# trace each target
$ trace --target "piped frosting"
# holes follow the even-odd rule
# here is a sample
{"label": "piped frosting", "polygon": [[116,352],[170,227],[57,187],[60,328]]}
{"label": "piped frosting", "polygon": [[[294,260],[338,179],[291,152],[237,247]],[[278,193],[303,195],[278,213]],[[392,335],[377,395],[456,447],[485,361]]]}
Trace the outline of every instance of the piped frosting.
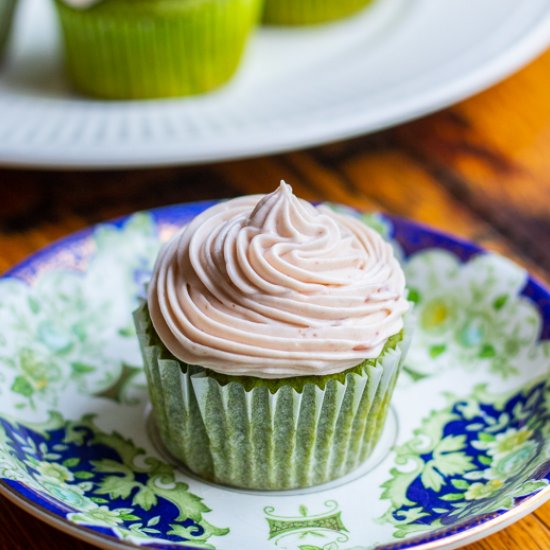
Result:
{"label": "piped frosting", "polygon": [[386,341],[403,328],[403,316],[408,308],[403,271],[394,256],[391,246],[376,232],[357,219],[337,213],[324,206],[315,206],[294,196],[290,186],[283,182],[276,191],[266,196],[247,196],[218,204],[199,215],[164,246],[157,260],[148,292],[148,305],[154,327],[165,346],[180,360],[226,374],[273,378],[332,374],[357,365],[365,359],[378,357]]}

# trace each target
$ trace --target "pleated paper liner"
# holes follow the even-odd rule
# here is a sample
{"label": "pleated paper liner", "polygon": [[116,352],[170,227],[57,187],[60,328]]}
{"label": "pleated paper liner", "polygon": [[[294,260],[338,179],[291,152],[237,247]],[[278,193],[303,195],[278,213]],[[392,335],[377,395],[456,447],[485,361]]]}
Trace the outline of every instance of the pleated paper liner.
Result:
{"label": "pleated paper liner", "polygon": [[66,5],[62,0],[55,0],[63,33],[67,73],[76,89],[84,94],[102,98],[121,99],[155,98],[198,94],[212,90],[227,82],[237,70],[249,37],[260,17],[261,0],[106,0],[86,9],[75,9]]}
{"label": "pleated paper liner", "polygon": [[276,25],[305,25],[323,23],[343,18],[351,15],[359,11],[372,3],[372,0],[343,0],[339,1],[329,0],[265,0],[264,12],[263,19],[264,23]]}
{"label": "pleated paper liner", "polygon": [[160,342],[152,326],[145,304],[133,314],[144,360],[152,406],[162,441],[169,452],[196,474],[210,481],[242,488],[276,490],[307,487],[327,482],[349,473],[363,463],[372,452],[379,438],[387,416],[390,400],[401,365],[409,344],[409,327],[388,342],[378,360],[369,360],[341,375],[310,377],[302,384],[299,377],[276,383],[255,378],[222,376],[200,367],[187,365],[175,359]]}

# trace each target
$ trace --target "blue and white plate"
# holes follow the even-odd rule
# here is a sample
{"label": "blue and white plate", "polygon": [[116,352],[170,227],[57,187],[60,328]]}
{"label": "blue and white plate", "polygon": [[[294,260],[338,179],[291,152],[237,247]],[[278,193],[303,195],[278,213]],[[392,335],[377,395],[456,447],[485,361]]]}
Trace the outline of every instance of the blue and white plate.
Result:
{"label": "blue and white plate", "polygon": [[199,481],[177,466],[159,445],[150,426],[147,393],[131,316],[161,241],[212,203],[202,202],[137,214],[75,234],[34,255],[0,280],[0,493],[46,522],[97,545],[114,548],[136,545],[166,548],[353,550],[376,548],[453,548],[487,535],[515,521],[550,498],[550,293],[521,268],[501,257],[407,221],[375,215],[361,217],[391,239],[406,271],[411,298],[416,304],[417,325],[413,344],[393,399],[392,412],[374,456],[357,472],[324,486],[289,492],[239,491]]}

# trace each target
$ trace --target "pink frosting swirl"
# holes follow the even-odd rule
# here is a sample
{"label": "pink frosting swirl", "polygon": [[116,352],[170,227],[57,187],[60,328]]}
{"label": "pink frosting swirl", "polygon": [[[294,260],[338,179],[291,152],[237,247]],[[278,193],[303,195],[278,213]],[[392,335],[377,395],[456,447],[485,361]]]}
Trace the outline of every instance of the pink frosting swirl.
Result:
{"label": "pink frosting swirl", "polygon": [[378,356],[388,338],[402,330],[404,313],[408,310],[403,271],[394,257],[391,246],[377,233],[355,218],[336,213],[323,206],[316,207],[295,197],[290,186],[283,182],[274,193],[263,196],[247,196],[218,204],[199,215],[163,248],[157,260],[149,288],[148,303],[153,324],[161,340],[174,355],[186,363],[199,365],[225,374],[275,378],[336,373]]}

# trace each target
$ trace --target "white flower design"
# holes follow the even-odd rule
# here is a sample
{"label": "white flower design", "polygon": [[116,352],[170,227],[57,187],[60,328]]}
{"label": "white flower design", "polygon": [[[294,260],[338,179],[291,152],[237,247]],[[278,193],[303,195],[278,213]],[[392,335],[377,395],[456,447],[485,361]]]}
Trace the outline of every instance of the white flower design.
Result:
{"label": "white flower design", "polygon": [[159,244],[154,224],[150,216],[143,214],[131,217],[122,228],[105,225],[98,228],[94,234],[95,252],[92,256],[85,273],[63,269],[45,269],[31,286],[15,278],[0,280],[0,323],[4,330],[4,337],[0,342],[0,360],[7,368],[5,374],[12,377],[5,385],[13,392],[32,402],[34,395],[39,394],[42,403],[55,405],[62,390],[70,386],[81,393],[92,394],[101,391],[117,380],[125,362],[139,362],[139,352],[133,333],[131,314],[137,303],[137,297],[142,290],[143,274],[152,266]]}
{"label": "white flower design", "polygon": [[414,341],[407,359],[407,368],[418,376],[429,376],[452,366],[468,369],[486,368],[504,377],[515,374],[519,365],[535,352],[535,344],[540,333],[541,323],[540,315],[531,301],[519,295],[527,280],[527,274],[523,269],[506,259],[492,254],[482,254],[463,264],[451,253],[438,249],[431,249],[413,255],[405,265],[408,286],[410,290],[410,299],[416,302],[415,312],[418,320]]}

